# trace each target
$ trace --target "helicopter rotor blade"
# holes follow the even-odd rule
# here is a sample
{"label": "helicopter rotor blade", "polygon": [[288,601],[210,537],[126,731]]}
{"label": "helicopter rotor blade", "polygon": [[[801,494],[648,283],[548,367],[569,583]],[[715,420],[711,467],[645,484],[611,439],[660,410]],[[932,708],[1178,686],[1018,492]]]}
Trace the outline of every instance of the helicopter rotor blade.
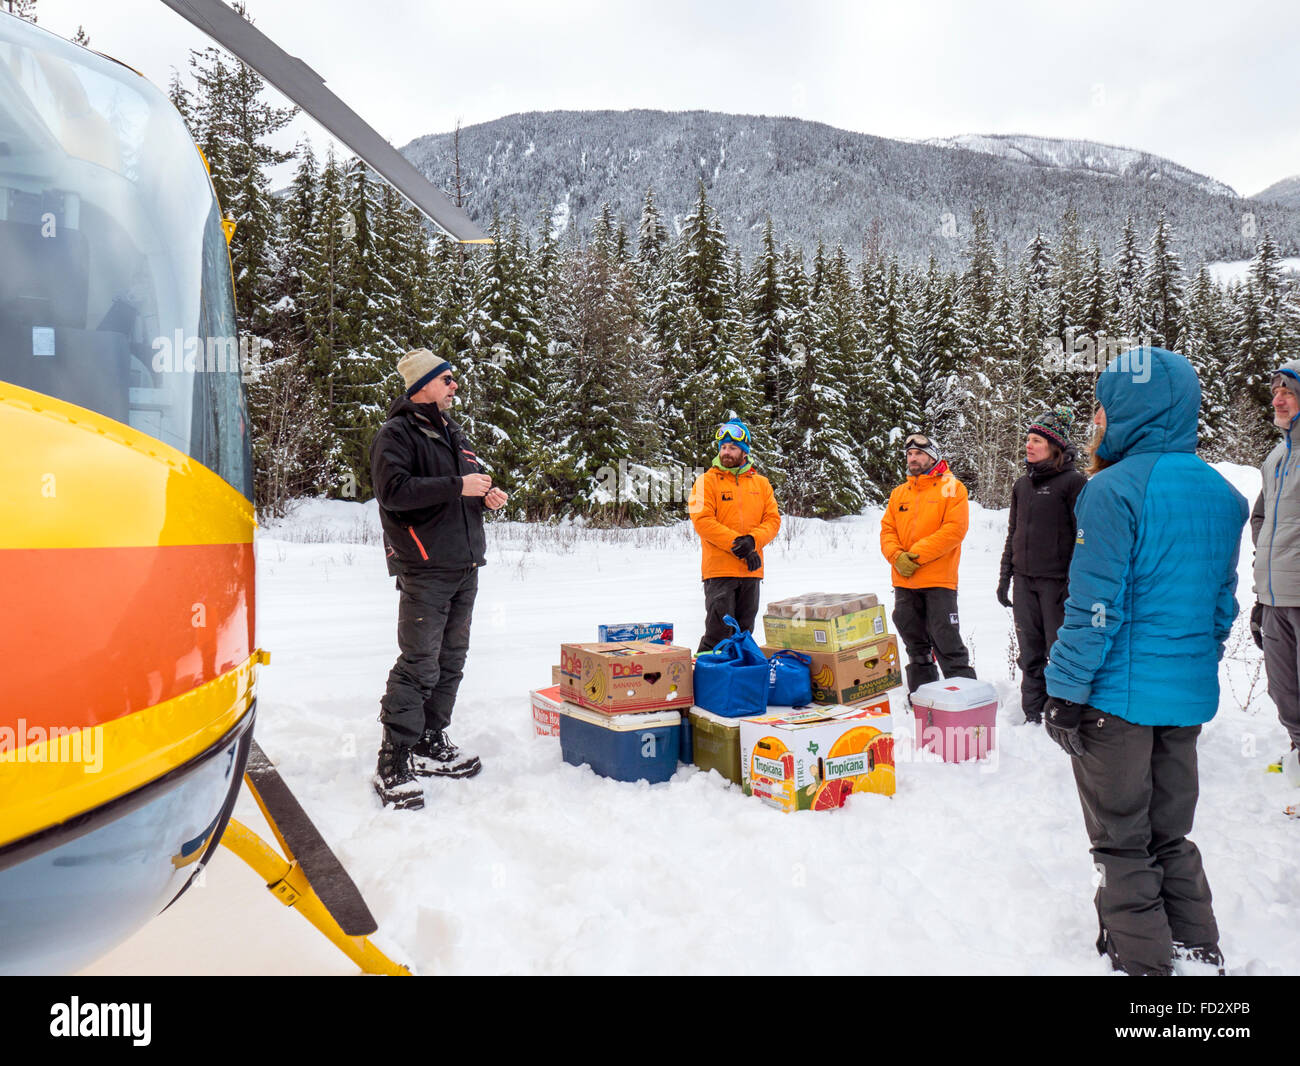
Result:
{"label": "helicopter rotor blade", "polygon": [[171,8],[253,69],[343,143],[398,190],[447,235],[462,243],[492,243],[468,215],[422,175],[420,171],[324,85],[324,79],[302,60],[287,53],[221,0],[162,0]]}

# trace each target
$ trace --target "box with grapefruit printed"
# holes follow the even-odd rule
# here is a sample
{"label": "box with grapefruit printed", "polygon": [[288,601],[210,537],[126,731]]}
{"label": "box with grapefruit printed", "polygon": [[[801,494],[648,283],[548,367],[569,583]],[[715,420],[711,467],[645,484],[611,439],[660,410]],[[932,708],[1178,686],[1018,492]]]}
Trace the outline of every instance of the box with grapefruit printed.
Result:
{"label": "box with grapefruit printed", "polygon": [[891,716],[888,696],[882,696],[868,704],[851,708],[840,706],[794,710],[741,720],[740,729],[742,790],[785,812],[800,810],[831,810],[842,806],[851,793],[895,794],[895,770]]}

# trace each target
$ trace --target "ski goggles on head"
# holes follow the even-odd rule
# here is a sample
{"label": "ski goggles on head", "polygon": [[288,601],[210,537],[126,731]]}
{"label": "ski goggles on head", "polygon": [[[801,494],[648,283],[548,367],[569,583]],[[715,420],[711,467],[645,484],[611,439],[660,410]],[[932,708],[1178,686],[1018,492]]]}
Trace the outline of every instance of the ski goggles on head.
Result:
{"label": "ski goggles on head", "polygon": [[1284,377],[1295,383],[1289,386],[1294,390],[1300,387],[1300,375],[1295,371],[1288,368],[1280,368],[1272,372],[1270,377],[1270,381],[1278,377]]}
{"label": "ski goggles on head", "polygon": [[915,449],[926,451],[933,447],[933,443],[929,438],[922,434],[911,434],[906,438],[904,451]]}
{"label": "ski goggles on head", "polygon": [[715,433],[715,442],[721,442],[729,439],[738,443],[746,444],[750,443],[750,434],[746,427],[733,423],[724,423],[718,427]]}

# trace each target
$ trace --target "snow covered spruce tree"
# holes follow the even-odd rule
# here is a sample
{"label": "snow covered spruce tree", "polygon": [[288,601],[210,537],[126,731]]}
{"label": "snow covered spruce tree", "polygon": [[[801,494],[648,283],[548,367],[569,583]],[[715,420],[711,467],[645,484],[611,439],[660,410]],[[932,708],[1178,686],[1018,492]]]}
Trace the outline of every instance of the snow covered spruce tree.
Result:
{"label": "snow covered spruce tree", "polygon": [[999,452],[1004,445],[1006,416],[1003,405],[1006,371],[1004,364],[1010,355],[1011,331],[1008,320],[1013,311],[1010,291],[999,271],[984,209],[976,206],[971,214],[971,233],[965,252],[968,263],[957,288],[958,370],[953,376],[950,400],[953,406],[945,437],[939,439],[956,474],[967,484],[972,496],[986,502],[992,500],[1000,465]]}
{"label": "snow covered spruce tree", "polygon": [[1143,284],[1146,315],[1150,328],[1150,344],[1177,352],[1183,351],[1184,307],[1182,265],[1174,246],[1175,239],[1162,210],[1152,236]]}
{"label": "snow covered spruce tree", "polygon": [[752,421],[758,413],[759,382],[748,364],[745,323],[731,273],[725,234],[701,180],[695,210],[684,220],[674,259],[676,284],[670,295],[679,302],[675,318],[676,340],[665,354],[665,369],[674,385],[675,403],[678,407],[676,433],[666,437],[674,459],[692,468],[712,452],[712,434],[718,424],[733,416]]}
{"label": "snow covered spruce tree", "polygon": [[853,379],[857,352],[853,282],[847,260],[841,253],[828,262],[820,245],[814,264],[813,279],[805,300],[800,279],[792,271],[802,274],[801,262],[794,258],[789,279],[795,309],[791,335],[795,339],[789,359],[789,383],[784,402],[776,418],[775,436],[782,448],[780,495],[785,510],[794,515],[829,518],[859,511],[865,502],[864,474],[852,435],[847,386]]}
{"label": "snow covered spruce tree", "polygon": [[671,479],[666,484],[653,462],[659,450],[653,404],[646,392],[645,349],[638,317],[636,281],[631,264],[619,260],[616,231],[598,219],[592,242],[565,255],[552,298],[551,362],[553,381],[548,408],[548,438],[538,461],[539,477],[557,514],[582,513],[603,523],[638,521],[657,516],[671,500]]}
{"label": "snow covered spruce tree", "polygon": [[[190,94],[176,81],[171,88],[174,101],[179,101],[208,163],[223,212],[237,224],[230,248],[234,276],[237,313],[240,329],[264,336],[270,327],[273,283],[272,259],[276,240],[277,211],[270,190],[270,169],[292,158],[292,153],[271,147],[271,138],[291,121],[298,108],[274,106],[264,98],[265,83],[251,68],[212,46],[201,51],[191,51],[190,68],[197,88]],[[235,3],[237,13],[248,19],[244,4]]]}
{"label": "snow covered spruce tree", "polygon": [[1231,351],[1229,347],[1222,292],[1212,280],[1207,266],[1202,262],[1189,293],[1181,351],[1191,363],[1201,383],[1202,397],[1198,428],[1198,452],[1208,461],[1223,461],[1236,449],[1228,434],[1231,396],[1230,379]]}
{"label": "snow covered spruce tree", "polygon": [[[1281,275],[1280,258],[1275,240],[1266,228],[1261,235],[1245,284],[1237,292],[1234,328],[1236,351],[1228,376],[1232,383],[1231,422],[1240,447],[1249,455],[1266,453],[1274,441],[1269,418],[1270,391],[1270,371],[1293,357],[1296,349],[1288,328],[1290,316]],[[1253,461],[1243,457],[1237,461]]]}
{"label": "snow covered spruce tree", "polygon": [[517,217],[506,223],[497,215],[489,229],[494,243],[475,254],[466,354],[460,369],[463,406],[457,409],[488,473],[509,492],[521,491],[518,507],[526,505],[523,487],[528,481],[536,449],[533,440],[547,405],[544,389],[545,334],[528,275],[528,262]]}
{"label": "snow covered spruce tree", "polygon": [[1141,344],[1148,333],[1149,324],[1145,312],[1144,282],[1146,267],[1138,242],[1134,220],[1130,214],[1127,219],[1114,260],[1111,328],[1124,344]]}
{"label": "snow covered spruce tree", "polygon": [[960,340],[960,324],[957,317],[956,280],[953,275],[940,272],[936,259],[931,255],[925,275],[919,279],[919,290],[914,317],[915,386],[910,411],[905,414],[905,422],[915,422],[918,428],[934,434],[941,442],[946,439],[954,414],[954,395],[960,393],[960,384],[953,379],[957,369],[956,353]]}

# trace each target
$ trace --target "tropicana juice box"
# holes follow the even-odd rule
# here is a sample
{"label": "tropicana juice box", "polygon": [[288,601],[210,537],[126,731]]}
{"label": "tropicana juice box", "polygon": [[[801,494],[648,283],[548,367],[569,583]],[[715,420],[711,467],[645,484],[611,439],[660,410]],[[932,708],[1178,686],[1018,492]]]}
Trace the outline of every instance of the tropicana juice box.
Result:
{"label": "tropicana juice box", "polygon": [[560,693],[564,700],[608,714],[672,710],[689,710],[693,703],[693,670],[690,650],[684,647],[647,642],[568,644],[561,645]]}
{"label": "tropicana juice box", "polygon": [[742,787],[746,795],[754,795],[782,811],[835,809],[842,806],[851,793],[869,792],[893,795],[896,787],[891,714],[887,694],[864,706],[811,708],[743,719],[740,728]]}

